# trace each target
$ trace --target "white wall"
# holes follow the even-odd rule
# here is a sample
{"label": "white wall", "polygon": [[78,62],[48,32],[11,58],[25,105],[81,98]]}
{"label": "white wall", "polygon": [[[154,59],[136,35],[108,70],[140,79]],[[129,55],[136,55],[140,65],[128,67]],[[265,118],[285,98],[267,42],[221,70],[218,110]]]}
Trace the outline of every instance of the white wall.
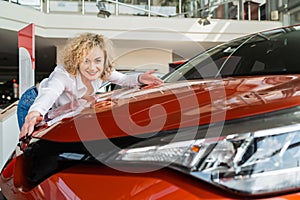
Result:
{"label": "white wall", "polygon": [[19,130],[16,113],[17,106],[17,102],[9,106],[5,109],[0,111],[0,171],[9,157],[15,149],[18,141],[19,135]]}
{"label": "white wall", "polygon": [[172,61],[172,52],[168,50],[162,49],[150,49],[145,48],[147,49],[138,49],[126,50],[122,51],[118,49],[119,50],[117,54],[119,55],[116,59],[116,68],[119,69],[132,69],[144,71],[155,69],[162,73],[167,73],[169,69],[168,67],[168,63]]}

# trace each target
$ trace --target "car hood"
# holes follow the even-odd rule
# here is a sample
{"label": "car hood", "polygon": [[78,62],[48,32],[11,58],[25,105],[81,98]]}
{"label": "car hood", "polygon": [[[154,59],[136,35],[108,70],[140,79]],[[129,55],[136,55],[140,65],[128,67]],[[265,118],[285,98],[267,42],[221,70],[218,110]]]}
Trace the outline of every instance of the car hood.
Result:
{"label": "car hood", "polygon": [[79,114],[74,117],[64,119],[48,127],[40,128],[35,135],[44,139],[62,142],[70,142],[85,141],[126,136],[135,136],[150,133],[154,134],[162,130],[168,130],[201,125],[257,115],[296,106],[300,104],[299,90],[300,82],[300,75],[278,75],[274,76],[238,77],[232,77],[221,79],[214,79],[183,81],[171,83],[165,83],[159,86],[149,86],[142,88],[138,88],[124,89],[96,96],[97,102],[91,107],[85,109]]}

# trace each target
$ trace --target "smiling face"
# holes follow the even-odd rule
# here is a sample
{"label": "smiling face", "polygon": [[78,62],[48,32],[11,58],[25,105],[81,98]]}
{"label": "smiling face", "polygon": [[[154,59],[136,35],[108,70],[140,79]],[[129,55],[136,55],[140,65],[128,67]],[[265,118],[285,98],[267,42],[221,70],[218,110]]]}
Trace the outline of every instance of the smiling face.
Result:
{"label": "smiling face", "polygon": [[99,47],[95,47],[91,49],[91,50],[83,60],[79,67],[79,72],[81,73],[83,82],[96,80],[97,79],[100,77],[104,69],[104,64],[105,58],[104,51]]}

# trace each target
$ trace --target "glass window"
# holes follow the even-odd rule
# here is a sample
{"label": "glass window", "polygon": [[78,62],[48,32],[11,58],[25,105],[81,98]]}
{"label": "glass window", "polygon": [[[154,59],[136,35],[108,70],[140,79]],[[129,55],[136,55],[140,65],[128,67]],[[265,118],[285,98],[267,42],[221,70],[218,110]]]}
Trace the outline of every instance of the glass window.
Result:
{"label": "glass window", "polygon": [[168,74],[165,78],[165,82],[171,82],[179,80],[186,80],[232,76],[279,74],[296,73],[300,73],[300,61],[299,57],[300,47],[300,35],[299,26],[294,26],[296,27],[283,28],[246,36],[218,46],[208,50],[191,59],[185,64],[172,73]]}

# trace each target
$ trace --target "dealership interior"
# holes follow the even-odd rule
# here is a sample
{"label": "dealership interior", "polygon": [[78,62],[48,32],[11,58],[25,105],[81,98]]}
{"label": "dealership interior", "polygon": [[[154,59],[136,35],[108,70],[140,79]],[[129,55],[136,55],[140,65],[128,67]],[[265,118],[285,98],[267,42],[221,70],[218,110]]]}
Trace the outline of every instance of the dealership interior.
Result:
{"label": "dealership interior", "polygon": [[[300,23],[300,0],[0,0],[0,125],[0,168],[2,168],[6,159],[14,147],[17,140],[19,131],[16,122],[16,106],[20,96],[21,75],[24,79],[30,75],[21,73],[20,66],[19,31],[30,25],[34,25],[33,54],[30,61],[34,63],[33,78],[34,85],[38,83],[49,75],[56,65],[62,63],[61,55],[65,44],[68,39],[81,33],[90,32],[102,34],[111,40],[114,48],[114,57],[117,70],[124,71],[146,71],[155,69],[162,74],[168,73],[170,69],[170,64],[191,58],[209,48],[238,37],[261,31]],[[7,135],[8,130],[16,134]]]}
{"label": "dealership interior", "polygon": [[112,40],[114,47],[115,61],[119,70],[136,70],[143,71],[154,68],[163,74],[169,71],[168,64],[175,61],[188,59],[206,49],[231,39],[251,33],[287,25],[297,24],[300,20],[300,0],[186,0],[174,0],[170,1],[158,0],[124,0],[120,1],[106,0],[2,0],[0,8],[0,37],[1,41],[0,52],[0,70],[1,94],[0,104],[2,109],[19,98],[17,90],[19,79],[19,64],[18,31],[30,24],[34,24],[35,38],[35,60],[34,82],[38,82],[49,75],[50,71],[60,62],[60,53],[67,39],[83,32],[93,32],[100,33]]}

